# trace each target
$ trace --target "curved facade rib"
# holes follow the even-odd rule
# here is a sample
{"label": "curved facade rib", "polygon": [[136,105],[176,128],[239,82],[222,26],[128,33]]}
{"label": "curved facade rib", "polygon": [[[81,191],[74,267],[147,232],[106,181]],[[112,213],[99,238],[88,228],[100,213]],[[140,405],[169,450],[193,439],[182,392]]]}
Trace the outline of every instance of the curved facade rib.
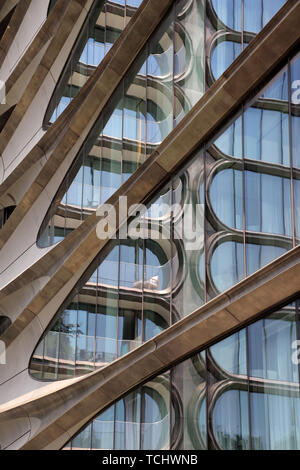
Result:
{"label": "curved facade rib", "polygon": [[[60,77],[52,78],[57,84],[40,127],[47,131],[60,132],[56,127],[65,108],[70,112],[70,124],[61,120],[69,131],[51,160],[53,144],[34,147],[43,157],[34,156],[38,178],[34,180],[38,193],[46,174],[38,166],[49,171],[49,184],[42,187],[44,201],[33,199],[39,218],[39,235],[21,256],[29,258],[34,252],[33,263],[15,280],[14,263],[6,265],[0,277],[5,290],[0,295],[0,347],[7,338],[9,362],[16,344],[18,352],[28,335],[23,362],[0,379],[0,388],[6,392],[11,385],[25,384],[29,404],[14,391],[11,402],[0,407],[0,445],[29,448],[33,441],[46,448],[67,442],[66,435],[74,435],[64,449],[234,450],[300,449],[299,388],[299,298],[282,293],[280,299],[247,317],[238,289],[251,290],[255,284],[254,300],[265,284],[283,272],[260,270],[299,245],[300,174],[299,170],[300,48],[285,47],[284,57],[275,61],[247,83],[248,91],[238,94],[228,82],[231,72],[244,74],[243,61],[253,64],[255,43],[271,48],[263,33],[250,43],[269,22],[270,31],[286,20],[288,7],[282,9],[286,16],[272,18],[286,2],[265,0],[251,2],[247,0],[176,0],[155,30],[133,61],[108,103],[93,115],[83,131],[78,122],[81,113],[72,115],[73,106],[86,107],[85,95],[103,93],[93,80],[106,64],[105,54],[126,34],[122,32],[142,2],[138,0],[111,1],[95,0]],[[111,201],[119,216],[118,192],[146,204],[127,219],[128,235],[123,239],[121,218],[110,241],[96,245],[96,223],[104,219],[95,211]],[[129,358],[134,368],[144,353],[149,356],[149,369],[127,383],[127,388],[110,394],[110,375]],[[40,420],[41,410],[30,416],[29,405],[41,406],[53,397],[59,397],[56,416]],[[15,188],[1,199],[0,230],[16,206],[4,207],[28,176],[25,171]],[[180,336],[181,357],[173,359],[168,343],[173,330]],[[213,126],[198,138],[196,123],[198,101],[208,112],[203,118],[203,128]],[[21,219],[28,192],[13,215],[14,221]],[[176,142],[183,158],[171,155],[169,142]],[[195,327],[196,346],[180,329],[188,331]],[[190,135],[192,144],[188,146],[175,137]],[[79,423],[76,413],[86,405],[86,414]],[[1,427],[6,420],[9,424],[9,439]],[[58,177],[52,175],[50,166],[57,164]],[[89,404],[103,386],[97,403]],[[293,250],[291,254],[289,272],[294,268]],[[11,220],[3,230],[5,242]],[[203,320],[202,331],[197,322],[197,314]],[[146,190],[134,185],[134,181],[145,184]],[[66,159],[58,159],[66,146]],[[107,382],[99,387],[101,373]],[[54,430],[53,439],[45,434]],[[216,333],[210,334],[215,321]],[[49,2],[49,12],[56,2]]]}
{"label": "curved facade rib", "polygon": [[[94,269],[82,279],[78,283],[77,293],[68,307],[64,304],[33,355],[30,372],[36,377],[51,380],[59,379],[83,373],[106,364],[155,335],[161,329],[165,328],[197,309],[201,305],[253,273],[293,247],[295,227],[291,223],[297,219],[292,216],[291,167],[286,155],[290,155],[289,126],[291,117],[289,113],[288,78],[292,74],[290,69],[298,66],[297,58],[278,75],[250,105],[243,107],[242,113],[215,141],[199,151],[187,170],[170,182],[151,205],[142,222],[144,228],[150,226],[161,240],[120,241],[104,259],[94,260],[99,269],[90,277]],[[136,303],[127,304],[132,311],[132,327],[127,327],[124,321],[124,300],[122,292],[129,289]],[[185,218],[196,216],[193,239],[185,232],[181,217],[185,210]],[[91,281],[94,285],[98,306],[85,307],[82,300],[91,288]],[[256,116],[259,111],[259,125],[254,134],[249,131],[248,116]],[[171,234],[170,240],[163,240],[163,230]],[[162,210],[170,210],[171,205],[176,209],[172,216]],[[147,317],[149,310],[155,319],[153,324]],[[85,355],[85,367],[77,365]],[[146,323],[153,333],[145,334]],[[107,359],[97,360],[98,354]],[[159,316],[163,304],[164,315]],[[84,346],[78,346],[79,338]],[[70,333],[65,327],[70,324]],[[136,308],[141,303],[143,308]]]}
{"label": "curved facade rib", "polygon": [[[284,0],[273,3],[268,1],[261,5],[261,25],[252,25],[250,8],[247,3],[242,7],[242,1],[222,5],[218,2],[193,2],[185,0],[176,2],[173,8],[124,80],[113,100],[115,104],[110,104],[99,119],[73,164],[66,179],[61,186],[44,220],[37,242],[41,248],[58,242],[78,226],[99,204],[103,204],[144,161],[167,136],[203,94],[206,88],[212,84],[226,69],[243,49],[241,42],[242,35],[249,42],[283,4]],[[45,118],[45,125],[57,117],[74,97],[117,38],[120,31],[112,32],[109,23],[125,25],[128,5],[121,1],[119,6],[97,1],[78,40],[78,44],[68,64],[52,99]],[[220,46],[232,49],[231,32],[234,26],[238,29],[232,33],[240,42],[240,47],[232,54],[222,50],[216,53]],[[247,31],[241,27],[243,17],[246,25],[253,28],[252,36],[247,36]],[[205,70],[204,55],[209,57]],[[116,8],[114,12],[108,13],[110,8]],[[117,15],[118,21],[112,20]]]}
{"label": "curved facade rib", "polygon": [[[111,362],[198,308],[206,302],[283,254],[293,246],[292,208],[289,127],[288,69],[285,68],[250,105],[244,106],[239,116],[215,141],[199,151],[187,170],[170,182],[152,204],[142,223],[144,228],[151,225],[158,237],[163,238],[163,231],[171,232],[171,240],[155,240],[119,241],[115,247],[111,242],[110,253],[95,260],[75,290],[63,304],[33,354],[30,367],[31,374],[36,378],[44,380],[56,380],[82,374]],[[118,130],[121,145],[110,154],[107,164],[117,167],[116,173],[99,172],[97,178],[101,192],[105,194],[103,202],[111,195],[112,190],[101,185],[105,178],[111,182],[124,166],[124,128],[131,132],[129,116],[118,106],[109,120],[98,142],[102,152],[104,143],[109,138],[103,134],[115,135]],[[62,218],[73,207],[72,198],[80,198],[77,208],[88,206],[88,195],[93,198],[92,185],[86,184],[88,171],[92,182],[96,178],[92,168],[81,167],[63,199],[65,206]],[[183,232],[182,217],[186,205],[193,213],[184,217],[197,217],[192,240]],[[160,59],[149,56],[143,66],[138,65],[139,72],[129,90],[138,84],[149,71]],[[156,42],[170,45],[171,28],[169,19],[165,25],[148,48],[157,49]],[[178,208],[173,217],[162,212],[171,206]],[[97,157],[95,144],[87,157]],[[277,213],[272,215],[270,204],[275,204]],[[269,194],[277,194],[277,199],[270,202]],[[90,137],[89,147],[94,144],[94,137]],[[297,67],[297,59],[289,69]],[[129,91],[121,102],[128,100]],[[149,143],[144,141],[146,154]],[[77,212],[78,224],[82,217]],[[149,128],[146,121],[144,131]],[[128,301],[128,291],[132,300]],[[129,176],[123,175],[123,181]]]}
{"label": "curved facade rib", "polygon": [[[141,3],[142,0],[137,0],[133,2],[123,0],[115,1],[96,0],[80,33],[76,44],[61,76],[59,82],[51,99],[44,120],[44,126],[47,127],[53,123],[77,94],[82,86],[84,85],[117,39],[122,31]],[[54,5],[54,1],[50,5],[50,10]]]}
{"label": "curved facade rib", "polygon": [[[156,211],[162,208],[161,198],[174,204],[177,193],[178,212],[170,219],[161,218],[161,224],[165,229],[171,222],[172,228],[173,254],[176,247],[176,256],[171,257],[167,278],[173,280],[171,297],[166,304],[166,311],[171,313],[170,325],[203,303],[257,270],[292,247],[295,242],[296,225],[292,225],[292,213],[294,196],[291,191],[293,175],[297,175],[297,167],[291,169],[290,160],[293,133],[290,127],[295,117],[288,92],[290,78],[298,67],[299,58],[295,57],[251,104],[244,107],[239,117],[211,144],[200,150],[186,171],[165,188],[157,204],[153,202],[142,221],[155,219]],[[117,403],[94,421],[69,444],[72,448],[101,448],[105,445],[113,449],[149,448],[154,449],[181,448],[251,449],[292,449],[298,447],[297,431],[291,434],[290,427],[295,420],[299,402],[299,366],[291,361],[290,350],[298,337],[298,306],[294,303],[243,330],[172,370],[171,378],[179,376],[179,380],[188,379],[180,367],[197,375],[199,385],[195,388],[195,379],[189,378],[196,395],[187,390],[191,403],[184,411],[182,401],[173,405],[172,394],[178,399],[178,386],[168,379],[169,418],[163,413],[153,422],[147,420],[147,416],[154,416],[157,408],[166,410],[166,396],[151,401],[152,411],[147,415],[147,400],[143,387]],[[192,203],[194,210],[200,218],[196,244],[190,248],[189,239],[176,244],[176,233],[181,227],[179,219],[180,209],[188,201]],[[119,288],[118,316],[123,319],[121,292],[123,287],[120,272],[124,268],[120,259],[116,278]],[[134,296],[144,305],[149,279],[142,275],[140,281],[142,295],[135,289]],[[129,426],[136,430],[134,440],[125,441]],[[254,128],[247,123],[254,113],[257,128],[254,133],[247,131]],[[186,430],[178,430],[178,424],[183,418],[190,422]],[[144,261],[140,273],[148,270],[146,250],[140,258]],[[158,299],[155,293],[160,287],[153,287],[150,297],[153,305]],[[188,411],[198,406],[197,422]],[[133,402],[141,408],[133,417],[126,407],[137,412]],[[279,416],[275,418],[272,409],[280,409]],[[159,439],[167,433],[169,437],[166,443]],[[137,244],[147,246],[148,240],[140,240]],[[160,330],[152,324],[154,335]],[[83,369],[78,362],[77,371],[83,373]],[[167,431],[164,423],[172,421]],[[152,381],[146,387],[153,388]],[[56,355],[57,365],[61,359]],[[81,332],[76,335],[79,342]],[[164,329],[169,323],[161,324]],[[135,280],[135,288],[140,283]],[[136,264],[135,272],[140,271]]]}
{"label": "curved facade rib", "polygon": [[[136,449],[159,450],[169,449],[178,450],[251,450],[291,450],[300,448],[299,433],[300,429],[299,410],[300,404],[298,363],[291,356],[291,346],[297,341],[299,324],[299,301],[297,300],[211,347],[194,355],[190,358],[132,392],[95,418],[65,446],[65,450],[82,449],[106,449],[125,450]],[[152,400],[146,394],[155,389]],[[144,392],[145,399],[140,398]]]}
{"label": "curved facade rib", "polygon": [[[37,240],[38,246],[43,247],[56,243],[66,236],[100,205],[104,203],[124,183],[167,136],[174,127],[199,99],[204,93],[204,3],[185,1],[175,2],[173,7],[152,38],[141,53],[139,58],[128,73],[111,102],[103,112],[75,160],[68,174],[60,188],[45,218]],[[94,43],[90,46],[92,51],[97,47]],[[61,92],[58,87],[56,93],[61,97]],[[82,67],[79,62],[72,67]],[[90,52],[91,57],[95,57],[95,52]],[[83,50],[89,51],[88,44]],[[70,96],[71,91],[64,94]],[[81,56],[82,60],[89,61]]]}

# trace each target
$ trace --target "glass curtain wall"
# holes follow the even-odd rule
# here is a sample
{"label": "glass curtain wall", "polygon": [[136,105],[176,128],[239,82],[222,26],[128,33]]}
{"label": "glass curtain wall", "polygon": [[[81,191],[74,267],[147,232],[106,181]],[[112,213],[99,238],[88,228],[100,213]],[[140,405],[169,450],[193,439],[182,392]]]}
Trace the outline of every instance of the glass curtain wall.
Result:
{"label": "glass curtain wall", "polygon": [[[147,45],[141,58],[123,82],[114,100],[114,105],[105,110],[88,138],[63,182],[47,214],[39,233],[37,243],[39,247],[51,246],[64,238],[101,204],[105,202],[154,150],[202,96],[205,90],[221,75],[253,37],[258,33],[285,2],[284,0],[257,0],[253,9],[253,0],[176,0],[165,21]],[[90,13],[79,35],[48,106],[43,125],[46,130],[66,108],[101,62],[143,0],[95,0]],[[51,0],[49,6],[49,13],[57,0]],[[208,57],[206,65],[204,57]]]}
{"label": "glass curtain wall", "polygon": [[295,107],[290,100],[292,87],[291,76],[300,59],[295,58],[250,105],[244,108],[241,114],[207,150],[206,157],[206,176],[207,180],[206,203],[207,296],[208,300],[256,271],[296,245],[295,234],[297,228],[296,215],[298,203],[294,180],[297,170],[292,159],[293,144],[292,140],[294,119],[292,111]]}
{"label": "glass curtain wall", "polygon": [[[105,202],[135,171],[165,138],[186,113],[202,96],[204,88],[204,1],[177,0],[173,5],[166,17],[146,46],[127,75],[123,80],[111,101],[100,117],[65,178],[45,218],[38,237],[38,246],[43,247],[49,246],[61,240],[76,227],[101,204]],[[71,61],[68,67],[79,67],[78,62]],[[53,98],[49,106],[57,108],[57,101]],[[91,48],[93,58],[95,45],[93,40]],[[61,100],[61,86],[56,92]],[[74,76],[68,72],[68,81]]]}
{"label": "glass curtain wall", "polygon": [[[299,300],[297,300],[209,348],[196,354],[189,359],[177,365],[165,374],[157,377],[120,400],[106,411],[98,416],[83,430],[66,445],[64,449],[134,449],[163,450],[168,448],[182,450],[287,450],[300,449],[300,429],[299,354],[296,343],[299,336]],[[123,440],[126,426],[133,426],[137,423],[138,431],[135,435],[135,442],[131,441],[128,447],[120,447],[118,439],[113,440],[112,435],[120,429]],[[141,411],[132,418],[130,407],[127,419],[123,411],[127,403],[136,402],[143,392],[145,397],[141,404]],[[146,425],[150,438],[146,440],[147,445],[141,445],[142,431]],[[148,403],[151,388],[155,389],[150,407]],[[120,408],[123,414],[117,413]]]}
{"label": "glass curtain wall", "polygon": [[148,449],[152,448],[165,450],[169,448],[170,422],[170,374],[166,373],[150,381],[145,385],[139,387],[135,390],[127,395],[100,415],[77,436],[72,440],[72,448],[80,450],[101,449],[131,450],[136,449]]}
{"label": "glass curtain wall", "polygon": [[280,9],[287,0],[207,0],[207,20],[206,24],[207,46],[207,83],[209,87],[217,78],[218,79],[229,66],[252,40]]}
{"label": "glass curtain wall", "polygon": [[[33,356],[31,371],[38,378],[53,380],[84,372],[108,363],[198,308],[206,302],[283,254],[297,244],[298,222],[298,183],[296,133],[298,87],[292,94],[300,59],[297,55],[251,103],[243,106],[240,114],[213,142],[196,152],[186,169],[178,175],[150,202],[148,211],[133,222],[141,225],[141,235],[134,240],[129,237],[127,241],[122,240],[109,248],[110,252],[97,258],[85,278],[80,280],[74,299],[70,298],[72,315],[71,332],[64,330],[64,315],[71,316],[68,305],[64,305],[47,331]],[[92,335],[86,324],[89,314],[104,319],[98,331],[95,320]],[[85,348],[91,350],[83,368],[78,366],[76,356],[78,350],[83,357]],[[83,301],[87,292],[91,292],[91,281],[95,300]],[[71,341],[70,354],[59,348]],[[85,303],[91,304],[84,314],[79,313]],[[131,295],[131,304],[124,300],[125,291]],[[85,316],[84,327],[79,326],[81,314]],[[134,313],[125,315],[128,306]],[[84,346],[87,341],[94,346]],[[107,330],[106,321],[111,325]],[[103,359],[98,359],[98,352]]]}
{"label": "glass curtain wall", "polygon": [[[96,259],[86,274],[84,286],[75,288],[50,325],[35,350],[30,363],[30,374],[38,380],[60,380],[76,375],[81,375],[104,366],[137,347],[159,333],[170,325],[171,270],[171,257],[177,248],[170,247],[170,240],[115,240],[106,248],[106,254]],[[161,223],[157,221],[155,230],[159,233]],[[145,219],[144,229],[149,225]]]}
{"label": "glass curtain wall", "polygon": [[[143,52],[123,81],[110,104],[100,117],[63,182],[44,220],[38,238],[38,246],[43,247],[56,243],[66,236],[100,205],[104,203],[145,160],[166,137],[200,98],[204,92],[226,69],[246,45],[282,5],[285,1],[273,2],[266,0],[260,3],[259,7],[261,21],[254,26],[249,2],[243,1],[177,0],[156,32],[148,42]],[[120,33],[139,2],[104,2],[97,0],[88,18],[53,96],[46,114],[45,122],[53,121],[61,113],[95,69]],[[205,66],[205,55],[209,59]],[[249,27],[249,33],[244,27]]]}
{"label": "glass curtain wall", "polygon": [[[49,104],[44,121],[44,127],[46,128],[54,122],[77,94],[82,86],[83,86],[115,42],[143,0],[130,1],[120,0],[111,1],[107,0],[96,0],[81,31],[76,43]],[[55,2],[50,3],[49,12],[53,6]]]}

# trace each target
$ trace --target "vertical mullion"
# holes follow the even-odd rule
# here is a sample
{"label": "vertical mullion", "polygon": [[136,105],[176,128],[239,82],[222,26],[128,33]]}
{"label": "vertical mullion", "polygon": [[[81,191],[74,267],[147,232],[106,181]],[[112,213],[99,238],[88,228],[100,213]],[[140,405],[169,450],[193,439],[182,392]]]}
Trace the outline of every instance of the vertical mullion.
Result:
{"label": "vertical mullion", "polygon": [[243,202],[242,200],[243,208],[243,250],[244,272],[244,278],[248,277],[247,276],[247,255],[246,250],[247,242],[246,233],[247,229],[246,224],[246,173],[245,166],[246,168],[245,161],[245,118],[244,120],[245,112],[244,104],[242,107],[242,194]]}
{"label": "vertical mullion", "polygon": [[95,318],[94,337],[94,369],[96,369],[96,360],[97,342],[96,338],[97,334],[97,328],[98,310],[98,266],[97,264],[96,275],[96,287],[95,306]]}
{"label": "vertical mullion", "polygon": [[105,8],[104,14],[105,18],[104,31],[104,58],[107,52],[106,50],[107,46],[107,4],[105,0],[105,4],[104,8]]}
{"label": "vertical mullion", "polygon": [[[144,398],[143,387],[142,384],[139,388],[140,394],[140,405],[139,403],[140,408],[139,421],[139,449],[136,450],[141,450],[143,447],[143,436],[142,438],[143,430],[143,421],[144,415],[143,411],[144,407]],[[137,389],[136,394],[138,397],[138,391]]]}
{"label": "vertical mullion", "polygon": [[[100,172],[99,179],[99,186],[100,184],[99,190],[100,194],[99,195],[99,205],[101,205],[104,203],[102,195],[103,177],[103,152],[103,117],[101,117],[101,125],[100,129],[101,129],[99,137],[100,150],[100,154],[99,171]],[[97,273],[97,282],[98,280],[98,271]]]}
{"label": "vertical mullion", "polygon": [[[243,202],[242,200],[243,206],[243,248],[244,278],[248,277],[247,276],[247,272],[246,245],[247,242],[246,237],[246,190],[245,167],[245,118],[244,120],[245,110],[244,105],[242,105],[242,194]],[[242,34],[241,38],[242,42],[242,52],[244,49],[244,0],[241,0],[241,24]]]}
{"label": "vertical mullion", "polygon": [[[113,450],[116,450],[116,403],[115,403],[112,405],[114,409],[113,416],[113,428],[114,426],[113,433]],[[126,415],[125,402],[124,403],[124,426],[125,424],[125,419]]]}
{"label": "vertical mullion", "polygon": [[[42,358],[43,358],[41,366],[41,379],[44,380],[45,364],[45,343],[46,335],[44,335],[43,346],[43,351]],[[59,330],[58,332],[58,344],[59,342],[59,338],[60,332]],[[58,362],[58,358],[57,356],[57,360]],[[60,330],[60,328],[58,329]]]}
{"label": "vertical mullion", "polygon": [[174,369],[172,366],[169,371],[169,449],[171,450],[175,450],[177,449],[173,449],[173,444],[172,439],[173,435],[172,431],[173,427],[173,415],[174,417],[174,429],[175,427],[175,413],[173,413],[173,409],[172,407],[173,399],[172,401],[173,395],[173,373]]}
{"label": "vertical mullion", "polygon": [[244,0],[241,0],[241,43],[241,49],[243,52],[244,48]]}
{"label": "vertical mullion", "polygon": [[142,264],[143,262],[142,275],[142,296],[141,315],[141,340],[143,344],[145,340],[145,324],[144,305],[144,298],[145,294],[144,289],[144,285],[146,269],[146,263],[147,259],[146,254],[146,247],[145,238],[143,237],[142,241],[143,253],[143,257]]}
{"label": "vertical mullion", "polygon": [[209,426],[210,421],[209,417],[210,401],[209,403],[210,397],[210,392],[209,394],[210,384],[210,373],[208,370],[208,365],[209,361],[208,356],[208,351],[206,348],[205,352],[205,356],[206,374],[206,450],[210,450]]}
{"label": "vertical mullion", "polygon": [[148,39],[146,46],[146,65],[145,69],[146,75],[146,84],[145,97],[146,101],[145,108],[145,149],[146,159],[147,159],[149,131],[148,133],[148,102],[149,98],[148,81],[148,70],[149,66],[150,46],[150,39]]}
{"label": "vertical mullion", "polygon": [[288,121],[289,129],[289,146],[290,170],[291,192],[291,212],[292,234],[292,239],[293,247],[297,246],[296,245],[296,237],[295,214],[295,207],[294,192],[293,169],[293,145],[292,122],[292,112],[291,105],[292,101],[291,94],[291,62],[289,58],[287,67],[288,71],[288,109],[289,117]]}
{"label": "vertical mullion", "polygon": [[87,140],[87,144],[84,145],[82,154],[83,152],[82,163],[83,161],[82,168],[82,178],[81,197],[81,216],[80,214],[81,219],[80,219],[82,222],[83,218],[83,203],[84,195],[85,177],[85,172],[86,154],[86,150],[88,146],[88,142]]}
{"label": "vertical mullion", "polygon": [[[297,343],[297,348],[298,350],[298,345],[300,345],[300,321],[299,304],[299,300],[298,298],[295,302],[295,306],[296,314],[295,318],[296,322],[296,338],[298,342]],[[298,359],[298,379],[299,391],[300,389],[300,362]]]}
{"label": "vertical mullion", "polygon": [[78,326],[78,316],[79,298],[79,293],[77,290],[76,297],[77,301],[76,302],[77,307],[76,318],[75,338],[74,363],[74,376],[76,376],[76,372],[77,354],[77,342],[78,332],[77,334]]}
{"label": "vertical mullion", "polygon": [[207,5],[206,0],[203,0],[203,17],[204,15],[203,23],[204,33],[203,42],[204,40],[203,47],[203,92],[203,96],[206,90],[206,80],[207,76],[206,59],[206,46],[207,34],[206,30],[207,10]]}
{"label": "vertical mullion", "polygon": [[176,30],[175,32],[176,18],[177,18],[176,13],[176,8],[177,2],[174,2],[173,7],[172,5],[173,13],[172,11],[173,17],[173,39],[172,37],[173,43],[172,66],[172,80],[171,84],[172,88],[172,128],[174,129],[176,125],[175,122],[175,47],[176,43],[175,38]]}
{"label": "vertical mullion", "polygon": [[204,196],[203,194],[204,200],[204,302],[205,304],[208,300],[208,294],[207,290],[208,284],[208,262],[209,264],[208,255],[208,245],[208,229],[207,227],[208,223],[207,218],[206,216],[208,211],[207,208],[207,194],[208,190],[207,185],[207,146],[205,145],[203,150],[204,154]]}
{"label": "vertical mullion", "polygon": [[58,351],[57,362],[56,371],[54,375],[56,378],[57,381],[58,379],[59,363],[60,356],[60,352],[61,336],[61,326],[62,322],[60,318],[59,332],[58,341]]}
{"label": "vertical mullion", "polygon": [[118,285],[117,303],[116,322],[116,358],[120,357],[119,356],[119,346],[118,348],[119,342],[119,320],[120,300],[120,268],[121,250],[121,246],[119,238],[117,238],[118,254]]}
{"label": "vertical mullion", "polygon": [[249,435],[249,450],[253,450],[252,435],[252,425],[251,406],[251,402],[250,398],[251,394],[250,387],[250,360],[249,331],[249,327],[246,327],[246,358],[247,378],[247,391],[248,411]]}

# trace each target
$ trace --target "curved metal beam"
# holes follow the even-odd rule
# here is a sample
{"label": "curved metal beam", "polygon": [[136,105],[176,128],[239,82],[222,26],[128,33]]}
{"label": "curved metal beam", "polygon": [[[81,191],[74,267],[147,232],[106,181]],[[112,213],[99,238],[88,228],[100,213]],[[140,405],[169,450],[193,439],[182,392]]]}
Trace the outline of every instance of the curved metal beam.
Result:
{"label": "curved metal beam", "polygon": [[183,360],[200,349],[205,349],[213,343],[232,333],[258,318],[264,312],[286,302],[299,292],[300,262],[300,245],[211,301],[166,330],[136,349],[103,368],[79,378],[51,383],[40,389],[15,400],[0,407],[0,436],[9,433],[5,426],[28,418],[32,424],[30,429],[31,435],[29,441],[21,447],[28,450],[49,449],[57,449],[62,446],[86,423],[94,416],[109,406],[136,386],[166,370],[176,363]]}
{"label": "curved metal beam", "polygon": [[[158,148],[134,174],[107,202],[113,204],[118,218],[119,212],[119,195],[128,197],[128,206],[145,201],[154,194],[156,189],[173,175],[175,170],[188,160],[189,155],[202,143],[206,142],[239,108],[244,101],[256,91],[288,56],[290,52],[300,41],[299,23],[300,19],[300,2],[296,0],[289,0],[281,10],[260,33],[178,125]],[[87,261],[93,259],[108,242],[97,238],[96,229],[99,219],[94,213],[80,226],[64,240],[3,290],[0,295],[1,299],[37,278],[50,275],[51,279],[29,304],[2,337],[8,346],[32,321],[67,282],[86,265]],[[29,194],[24,199],[3,228],[5,238],[13,226],[26,212],[35,198],[45,186],[49,178],[48,170],[52,175],[58,164],[54,151],[54,158],[50,161],[51,157],[38,177]],[[75,116],[75,124],[70,126],[70,131],[73,136],[79,133],[79,127],[89,101],[83,103],[79,116]],[[117,63],[111,57],[111,62],[99,65],[104,74],[107,66],[109,71]],[[63,139],[57,150],[58,154],[57,158],[62,158],[63,151],[70,142],[65,143]],[[116,44],[117,54],[125,48],[123,42],[126,36]],[[89,96],[94,96],[92,92],[103,94],[104,90],[92,90]],[[134,27],[132,33],[135,42],[136,31]],[[100,75],[96,88],[102,83]]]}

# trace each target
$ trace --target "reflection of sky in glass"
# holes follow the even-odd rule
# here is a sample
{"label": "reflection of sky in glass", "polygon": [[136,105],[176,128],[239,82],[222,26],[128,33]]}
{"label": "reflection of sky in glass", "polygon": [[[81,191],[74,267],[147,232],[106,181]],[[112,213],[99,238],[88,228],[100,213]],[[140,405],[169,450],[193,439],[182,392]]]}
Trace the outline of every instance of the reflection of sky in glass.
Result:
{"label": "reflection of sky in glass", "polygon": [[286,2],[286,0],[244,0],[244,30],[250,32],[257,33],[264,27]]}
{"label": "reflection of sky in glass", "polygon": [[245,199],[246,229],[252,231],[291,236],[292,231],[291,220],[291,196],[290,179],[268,174],[245,171],[245,188],[246,192]]}
{"label": "reflection of sky in glass", "polygon": [[249,449],[249,429],[248,406],[248,395],[246,391],[238,390],[227,390],[218,397],[213,410],[213,426],[214,434],[221,448],[229,450],[242,449]]}
{"label": "reflection of sky in glass", "polygon": [[246,330],[244,329],[239,332],[214,345],[210,349],[211,354],[216,362],[222,369],[231,374],[247,376],[246,340]]}
{"label": "reflection of sky in glass", "polygon": [[211,58],[211,65],[213,76],[216,81],[225,71],[232,63],[241,52],[242,51],[242,47],[240,43],[229,41],[223,41],[217,44],[212,53]]}
{"label": "reflection of sky in glass", "polygon": [[[210,270],[213,281],[218,292],[222,292],[228,289],[244,278],[244,260],[243,243],[231,241],[226,241],[220,243],[214,250],[210,262]],[[246,255],[247,275],[250,275],[259,269],[285,253],[287,249],[280,246],[265,244],[263,242],[260,244],[250,243],[246,243]]]}
{"label": "reflection of sky in glass", "polygon": [[228,289],[241,280],[244,276],[244,261],[243,244],[230,241],[226,242],[220,243],[213,252],[210,262],[210,270],[212,279],[218,292],[222,292]]}
{"label": "reflection of sky in glass", "polygon": [[212,0],[212,4],[218,18],[225,26],[236,31],[242,31],[242,14],[244,19],[243,29],[248,32],[257,33],[264,27],[286,2],[286,0],[243,0],[244,10],[242,13],[242,2],[241,0]]}
{"label": "reflection of sky in glass", "polygon": [[211,204],[214,211],[219,220],[229,227],[241,230],[243,229],[243,188],[242,173],[241,171],[228,168],[217,173],[214,177],[211,183],[209,192]]}
{"label": "reflection of sky in glass", "polygon": [[242,0],[212,0],[212,4],[216,14],[219,20],[226,26],[236,31],[241,31],[242,7]]}

